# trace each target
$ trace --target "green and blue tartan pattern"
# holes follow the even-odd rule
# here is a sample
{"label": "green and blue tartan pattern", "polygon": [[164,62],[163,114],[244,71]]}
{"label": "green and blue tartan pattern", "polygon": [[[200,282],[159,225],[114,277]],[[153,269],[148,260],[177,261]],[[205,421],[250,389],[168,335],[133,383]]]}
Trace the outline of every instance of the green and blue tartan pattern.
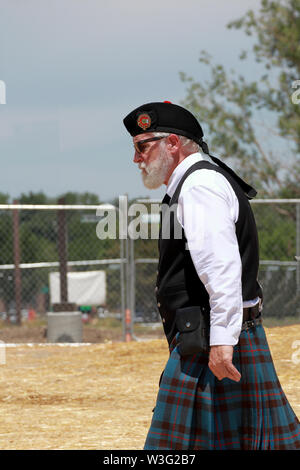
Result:
{"label": "green and blue tartan pattern", "polygon": [[218,380],[208,368],[208,354],[196,354],[183,358],[179,355],[175,337],[170,347],[170,354],[160,385],[151,425],[146,440],[144,449],[207,450],[281,450],[300,449],[300,424],[283,391],[275,370],[263,326],[260,325],[241,332],[239,343],[234,347],[233,362],[243,378],[237,383],[229,379]]}

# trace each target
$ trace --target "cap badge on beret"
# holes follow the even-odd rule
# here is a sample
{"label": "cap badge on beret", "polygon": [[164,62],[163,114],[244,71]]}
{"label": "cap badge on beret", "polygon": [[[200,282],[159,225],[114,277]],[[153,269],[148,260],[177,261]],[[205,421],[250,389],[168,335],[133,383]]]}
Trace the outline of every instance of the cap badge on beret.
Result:
{"label": "cap badge on beret", "polygon": [[151,120],[150,116],[146,113],[143,113],[139,115],[137,119],[137,125],[144,130],[145,130],[151,126]]}

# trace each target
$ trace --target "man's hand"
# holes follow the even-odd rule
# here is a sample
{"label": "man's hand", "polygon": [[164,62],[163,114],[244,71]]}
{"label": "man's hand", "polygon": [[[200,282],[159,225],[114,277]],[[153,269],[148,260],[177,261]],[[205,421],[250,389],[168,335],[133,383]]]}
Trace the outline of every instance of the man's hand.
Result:
{"label": "man's hand", "polygon": [[224,378],[228,378],[234,381],[239,382],[241,375],[232,363],[233,350],[233,346],[227,345],[218,345],[216,346],[211,346],[209,356],[209,361],[208,365],[210,369],[216,377],[220,380]]}

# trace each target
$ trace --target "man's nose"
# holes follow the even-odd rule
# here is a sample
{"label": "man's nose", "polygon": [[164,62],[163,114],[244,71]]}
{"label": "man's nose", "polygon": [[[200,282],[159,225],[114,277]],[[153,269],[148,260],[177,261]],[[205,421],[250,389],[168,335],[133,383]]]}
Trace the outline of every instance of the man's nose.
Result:
{"label": "man's nose", "polygon": [[141,155],[141,154],[136,151],[135,150],[134,156],[134,160],[133,158],[134,163],[138,163],[143,161],[143,159]]}

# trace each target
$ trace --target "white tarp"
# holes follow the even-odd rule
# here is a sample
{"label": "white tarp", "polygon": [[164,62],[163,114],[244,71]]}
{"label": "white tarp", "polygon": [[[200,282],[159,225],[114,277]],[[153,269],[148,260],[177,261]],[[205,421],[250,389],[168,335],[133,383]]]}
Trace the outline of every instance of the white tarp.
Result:
{"label": "white tarp", "polygon": [[[68,302],[77,304],[78,305],[105,305],[106,301],[106,280],[105,271],[88,271],[86,272],[71,272],[67,273],[68,287]],[[50,297],[51,303],[60,303],[60,276],[59,272],[51,272],[49,275]]]}

